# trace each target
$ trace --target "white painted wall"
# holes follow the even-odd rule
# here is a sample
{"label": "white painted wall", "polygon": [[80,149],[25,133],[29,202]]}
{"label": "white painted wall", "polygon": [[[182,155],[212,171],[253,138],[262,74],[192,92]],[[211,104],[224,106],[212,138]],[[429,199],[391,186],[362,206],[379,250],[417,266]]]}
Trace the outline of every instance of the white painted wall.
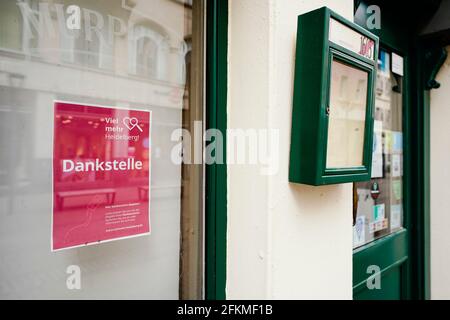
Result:
{"label": "white painted wall", "polygon": [[255,165],[228,165],[228,233],[227,256],[227,299],[352,299],[352,184],[316,187],[288,183],[288,174],[297,16],[325,5],[347,18],[353,20],[353,0],[348,0],[229,0],[229,15],[228,128],[280,129],[279,170],[276,175],[266,176],[260,174],[260,167]]}
{"label": "white painted wall", "polygon": [[[430,91],[430,141],[431,145],[430,152],[430,203],[431,269],[431,299],[450,299],[450,235],[449,231],[450,225],[450,124],[450,57],[448,57],[445,63],[441,68],[436,79],[442,85],[439,89]],[[450,54],[450,46],[446,48]]]}

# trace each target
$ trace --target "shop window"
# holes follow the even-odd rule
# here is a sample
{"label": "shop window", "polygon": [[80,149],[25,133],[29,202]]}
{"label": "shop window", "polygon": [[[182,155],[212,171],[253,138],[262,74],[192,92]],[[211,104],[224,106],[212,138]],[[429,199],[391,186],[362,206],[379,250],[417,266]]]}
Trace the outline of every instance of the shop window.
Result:
{"label": "shop window", "polygon": [[402,189],[403,179],[403,103],[401,90],[396,89],[401,87],[402,77],[391,72],[391,53],[385,50],[380,50],[376,83],[375,99],[374,130],[371,180],[367,182],[359,182],[354,184],[354,209],[356,213],[355,224],[353,228],[353,244],[354,248],[358,247],[395,232],[403,228],[403,193]]}
{"label": "shop window", "polygon": [[[186,127],[192,135],[192,141],[198,140],[193,129],[196,121],[203,121],[205,36],[204,31],[205,1],[199,0],[185,2],[169,0],[138,0],[132,1],[110,0],[86,1],[2,1],[0,5],[0,204],[0,254],[2,258],[0,299],[24,298],[97,299],[141,298],[146,299],[203,298],[203,223],[204,193],[203,164],[178,163],[172,159],[173,149],[182,143],[172,139],[175,130]],[[70,218],[79,219],[75,232],[89,225],[87,211],[91,195],[85,188],[103,193],[99,200],[123,204],[123,193],[139,202],[149,192],[151,234],[96,244],[89,243],[55,252],[51,252],[53,199],[65,197],[62,205]],[[124,117],[132,118],[130,110],[151,114],[151,136],[140,141],[124,140],[103,143],[107,118]],[[64,159],[73,159],[81,163],[90,163],[99,158],[142,158],[142,170],[138,172],[120,172],[114,175],[107,171],[89,172],[58,172],[53,170],[55,155]],[[72,264],[81,268],[81,291],[67,289],[67,269]],[[80,30],[68,30],[66,9],[71,4],[80,8]],[[33,21],[50,21],[54,34],[48,31],[38,34]],[[88,34],[86,27],[87,12],[99,31]],[[56,114],[54,106],[62,100],[74,106]],[[28,20],[22,16],[20,5],[24,5],[36,20]],[[56,141],[53,134],[56,125],[66,127]],[[150,175],[152,183],[142,186],[145,177]],[[147,133],[150,127],[144,122],[140,128]],[[57,183],[60,191],[57,195],[52,187]],[[108,21],[114,21],[114,30]]]}

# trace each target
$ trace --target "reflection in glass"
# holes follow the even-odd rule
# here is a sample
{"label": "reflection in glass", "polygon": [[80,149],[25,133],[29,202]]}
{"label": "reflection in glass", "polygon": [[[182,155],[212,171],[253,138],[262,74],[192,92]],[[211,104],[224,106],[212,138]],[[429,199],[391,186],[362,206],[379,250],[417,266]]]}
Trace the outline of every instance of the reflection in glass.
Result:
{"label": "reflection in glass", "polygon": [[366,72],[333,59],[331,69],[331,77],[328,130],[327,151],[326,168],[341,168],[361,166],[363,161],[364,133],[367,95],[368,73]]}

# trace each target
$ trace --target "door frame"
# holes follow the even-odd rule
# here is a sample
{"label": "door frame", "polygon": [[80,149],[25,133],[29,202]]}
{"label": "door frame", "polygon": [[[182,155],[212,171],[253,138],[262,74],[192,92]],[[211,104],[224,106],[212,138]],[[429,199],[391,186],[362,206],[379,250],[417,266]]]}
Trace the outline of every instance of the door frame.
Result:
{"label": "door frame", "polygon": [[226,115],[227,103],[227,62],[228,40],[228,0],[206,0],[207,17],[206,28],[206,124],[205,129],[218,129],[223,135],[223,164],[213,163],[205,166],[205,296],[206,300],[226,300],[226,254],[227,224],[227,176],[226,153],[226,137],[227,119]]}

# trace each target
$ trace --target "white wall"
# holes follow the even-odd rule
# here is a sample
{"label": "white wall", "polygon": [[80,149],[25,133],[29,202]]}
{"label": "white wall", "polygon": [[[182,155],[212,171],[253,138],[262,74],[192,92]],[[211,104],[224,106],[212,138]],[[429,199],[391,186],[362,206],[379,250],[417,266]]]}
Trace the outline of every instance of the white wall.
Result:
{"label": "white wall", "polygon": [[[450,299],[450,235],[449,231],[450,225],[450,167],[449,169],[450,160],[450,60],[449,56],[442,67],[436,79],[442,85],[439,89],[430,91],[430,141],[431,145],[430,154],[430,206],[431,260],[431,299]],[[446,48],[450,54],[450,46]]]}
{"label": "white wall", "polygon": [[352,299],[352,184],[316,187],[288,183],[288,176],[296,31],[298,15],[325,5],[352,21],[353,15],[353,0],[308,1],[292,0],[229,0],[229,13],[228,128],[271,128],[280,130],[279,169],[277,175],[263,176],[257,165],[228,165],[228,231],[227,264],[227,299],[247,298],[288,299]]}

